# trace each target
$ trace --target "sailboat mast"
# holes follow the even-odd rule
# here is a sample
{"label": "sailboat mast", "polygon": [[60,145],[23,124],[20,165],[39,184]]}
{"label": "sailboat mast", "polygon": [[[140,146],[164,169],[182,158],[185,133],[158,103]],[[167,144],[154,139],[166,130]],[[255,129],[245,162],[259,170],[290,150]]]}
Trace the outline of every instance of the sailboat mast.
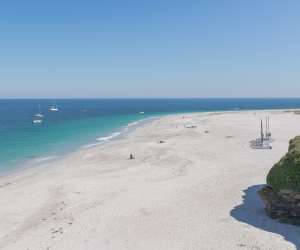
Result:
{"label": "sailboat mast", "polygon": [[263,142],[264,137],[263,130],[263,122],[261,118],[261,141]]}
{"label": "sailboat mast", "polygon": [[270,130],[270,124],[269,115],[268,118],[268,129],[269,137],[271,135]]}
{"label": "sailboat mast", "polygon": [[268,140],[268,124],[267,115],[266,118],[266,128],[265,132],[266,140]]}

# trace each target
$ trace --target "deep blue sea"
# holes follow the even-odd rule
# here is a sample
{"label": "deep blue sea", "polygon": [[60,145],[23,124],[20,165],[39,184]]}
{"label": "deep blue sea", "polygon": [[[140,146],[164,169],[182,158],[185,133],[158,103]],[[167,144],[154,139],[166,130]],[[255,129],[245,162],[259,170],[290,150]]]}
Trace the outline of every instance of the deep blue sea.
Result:
{"label": "deep blue sea", "polygon": [[[22,166],[24,162],[37,161],[61,155],[80,148],[96,145],[104,142],[124,132],[128,126],[140,120],[172,113],[235,110],[271,109],[300,108],[300,99],[90,99],[86,100],[82,99],[38,100],[11,100],[0,100],[0,171],[5,171]],[[44,116],[42,124],[33,124],[32,121],[35,114],[39,112],[39,105]],[[48,108],[54,104],[58,107],[59,112],[50,112]]]}

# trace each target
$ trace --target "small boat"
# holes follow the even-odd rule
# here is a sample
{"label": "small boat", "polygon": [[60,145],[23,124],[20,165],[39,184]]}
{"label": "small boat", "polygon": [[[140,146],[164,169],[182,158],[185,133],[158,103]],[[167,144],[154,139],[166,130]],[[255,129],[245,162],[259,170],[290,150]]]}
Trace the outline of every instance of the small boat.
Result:
{"label": "small boat", "polygon": [[58,112],[59,109],[58,108],[56,105],[54,105],[50,107],[49,111],[52,112]]}
{"label": "small boat", "polygon": [[40,119],[35,119],[31,122],[34,124],[41,124],[43,121]]}
{"label": "small boat", "polygon": [[43,117],[44,116],[41,111],[41,107],[39,104],[39,112],[36,114],[34,115],[37,117]]}
{"label": "small boat", "polygon": [[146,113],[142,111],[140,112],[139,113],[139,114],[143,114]]}
{"label": "small boat", "polygon": [[53,112],[57,112],[58,110],[58,108],[54,106],[52,107],[50,107],[50,111]]}

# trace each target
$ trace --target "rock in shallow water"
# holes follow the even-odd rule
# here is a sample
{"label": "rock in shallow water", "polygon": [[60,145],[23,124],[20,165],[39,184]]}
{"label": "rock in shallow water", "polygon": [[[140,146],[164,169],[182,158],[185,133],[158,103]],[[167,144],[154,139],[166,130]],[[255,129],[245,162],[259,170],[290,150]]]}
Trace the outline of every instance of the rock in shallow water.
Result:
{"label": "rock in shallow water", "polygon": [[299,200],[294,198],[294,197],[299,195],[299,193],[291,193],[287,196],[288,195],[282,195],[276,192],[275,192],[273,188],[269,186],[265,186],[263,189],[258,192],[265,206],[266,213],[272,218],[275,219],[279,219],[280,222],[289,223],[293,224],[300,225],[300,202]]}

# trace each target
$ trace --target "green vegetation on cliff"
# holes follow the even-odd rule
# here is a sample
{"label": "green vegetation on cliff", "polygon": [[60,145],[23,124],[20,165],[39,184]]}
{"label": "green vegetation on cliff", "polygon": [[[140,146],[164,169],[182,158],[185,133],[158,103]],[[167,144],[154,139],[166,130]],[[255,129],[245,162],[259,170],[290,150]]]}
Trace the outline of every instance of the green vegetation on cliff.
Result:
{"label": "green vegetation on cliff", "polygon": [[284,190],[282,189],[290,190],[296,192],[300,192],[300,136],[298,136],[293,139],[290,142],[289,150],[287,154],[276,164],[273,167],[270,171],[267,177],[267,184],[271,186],[275,191]]}

